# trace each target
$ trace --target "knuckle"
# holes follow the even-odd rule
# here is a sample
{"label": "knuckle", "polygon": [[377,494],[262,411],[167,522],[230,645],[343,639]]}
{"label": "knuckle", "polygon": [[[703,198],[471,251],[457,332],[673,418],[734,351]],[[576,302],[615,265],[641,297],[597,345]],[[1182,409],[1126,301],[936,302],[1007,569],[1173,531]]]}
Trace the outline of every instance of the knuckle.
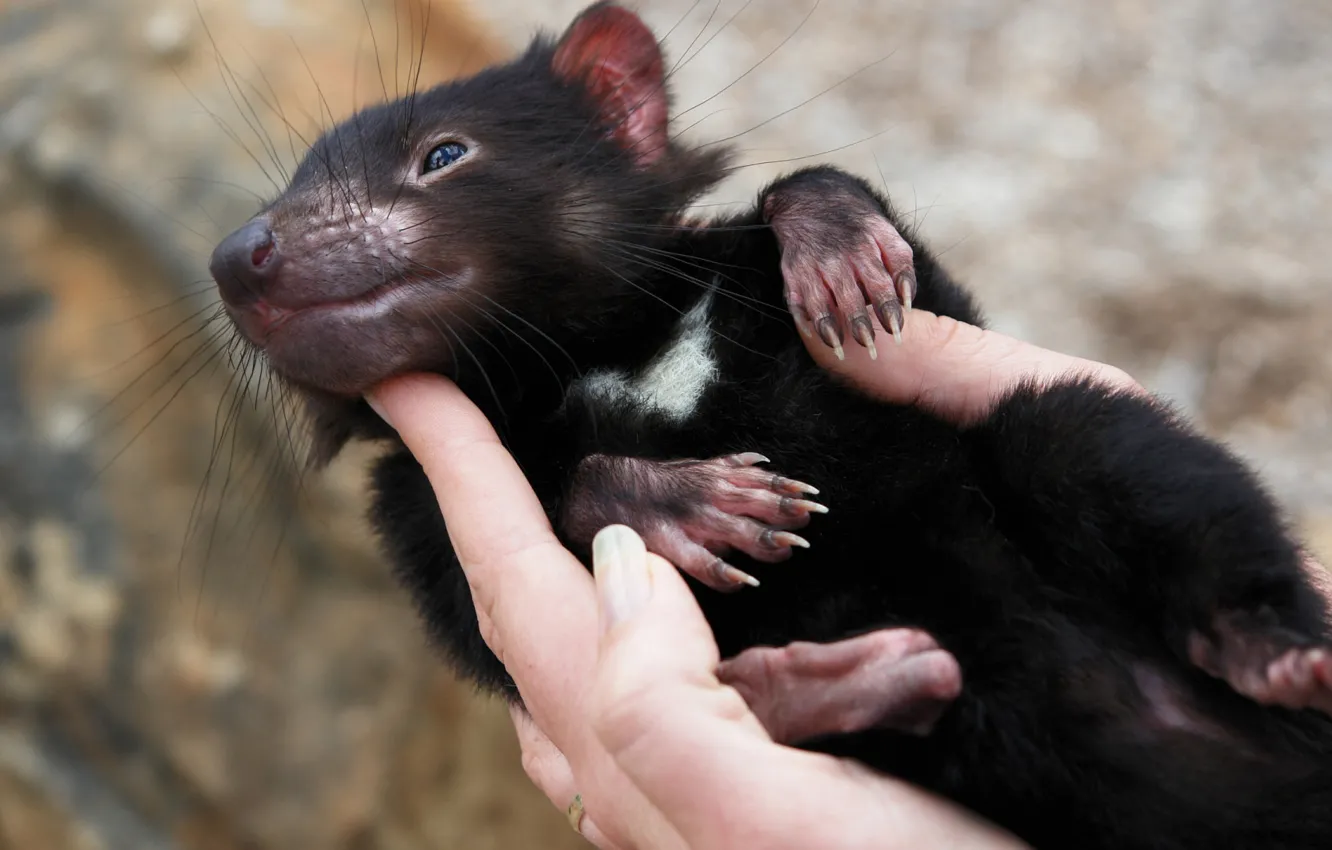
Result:
{"label": "knuckle", "polygon": [[753,472],[745,476],[742,483],[747,496],[754,497],[760,493],[766,493],[771,486],[772,474],[762,470],[755,469]]}
{"label": "knuckle", "polygon": [[715,480],[712,485],[713,492],[719,496],[734,498],[744,496],[747,490],[743,483],[750,477],[739,473]]}
{"label": "knuckle", "polygon": [[811,641],[795,641],[784,647],[785,659],[775,658],[768,659],[771,670],[774,676],[777,670],[777,661],[786,660],[795,665],[806,665],[818,658],[822,650],[822,645]]}
{"label": "knuckle", "polygon": [[831,288],[834,294],[841,298],[848,297],[854,294],[858,294],[858,287],[856,281],[856,267],[849,263],[838,267],[830,279]]}
{"label": "knuckle", "polygon": [[707,504],[694,508],[690,513],[691,518],[697,522],[697,527],[692,529],[695,533],[700,532],[713,534],[724,533],[729,530],[734,518],[729,512],[712,504]]}
{"label": "knuckle", "polygon": [[1137,392],[1146,392],[1145,388],[1134,378],[1121,368],[1101,363],[1097,374],[1101,380],[1109,385]]}
{"label": "knuckle", "polygon": [[540,754],[525,746],[521,749],[521,766],[526,775],[536,786],[549,795],[547,787],[547,760]]}
{"label": "knuckle", "polygon": [[825,286],[819,286],[807,299],[807,308],[812,316],[820,318],[826,317],[832,309],[834,303],[831,291]]}
{"label": "knuckle", "polygon": [[714,707],[716,714],[722,722],[739,724],[752,717],[755,712],[749,701],[760,701],[768,691],[775,677],[765,669],[757,687],[747,689],[745,681],[725,685]]}
{"label": "knuckle", "polygon": [[494,616],[486,616],[479,624],[479,630],[483,641],[502,665],[506,662],[505,649],[500,635],[494,624]]}

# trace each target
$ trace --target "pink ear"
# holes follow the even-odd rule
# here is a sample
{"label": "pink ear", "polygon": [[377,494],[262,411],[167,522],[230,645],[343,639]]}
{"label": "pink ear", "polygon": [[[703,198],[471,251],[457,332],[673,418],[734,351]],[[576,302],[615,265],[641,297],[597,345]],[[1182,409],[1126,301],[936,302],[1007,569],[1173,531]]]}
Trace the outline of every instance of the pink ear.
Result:
{"label": "pink ear", "polygon": [[668,106],[664,83],[664,63],[657,41],[645,24],[634,13],[611,3],[598,3],[582,13],[567,30],[557,47],[552,66],[555,73],[566,81],[583,85],[598,105],[602,118],[611,129],[611,136],[633,155],[639,166],[650,166],[665,153],[667,141]]}

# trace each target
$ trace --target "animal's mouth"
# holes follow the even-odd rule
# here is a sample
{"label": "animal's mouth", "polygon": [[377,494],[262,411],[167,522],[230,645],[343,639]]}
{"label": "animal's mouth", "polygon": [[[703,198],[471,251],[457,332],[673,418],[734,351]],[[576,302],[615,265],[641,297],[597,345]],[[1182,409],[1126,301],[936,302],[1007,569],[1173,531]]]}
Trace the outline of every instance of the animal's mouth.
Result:
{"label": "animal's mouth", "polygon": [[304,388],[336,395],[356,396],[390,376],[411,369],[426,369],[451,362],[450,314],[467,303],[461,296],[474,277],[466,261],[452,253],[428,266],[390,251],[384,258],[384,246],[368,237],[335,243],[331,234],[322,232],[309,239],[305,230],[284,234],[266,213],[251,220],[218,243],[208,264],[231,323],[245,340],[261,351],[276,374]]}
{"label": "animal's mouth", "polygon": [[452,358],[449,318],[455,306],[448,294],[456,288],[465,287],[470,276],[465,272],[448,278],[405,276],[394,278],[357,295],[298,304],[272,297],[258,297],[241,304],[227,302],[226,311],[241,334],[265,354],[265,359],[278,375],[300,386],[338,396],[357,397],[378,383],[402,372],[445,368]]}
{"label": "animal's mouth", "polygon": [[388,281],[362,293],[350,297],[298,304],[284,303],[278,298],[259,298],[239,306],[227,305],[226,310],[246,338],[262,348],[267,348],[277,335],[295,332],[309,322],[328,322],[346,325],[381,320],[393,313],[399,306],[413,300],[422,283],[418,278],[403,276]]}

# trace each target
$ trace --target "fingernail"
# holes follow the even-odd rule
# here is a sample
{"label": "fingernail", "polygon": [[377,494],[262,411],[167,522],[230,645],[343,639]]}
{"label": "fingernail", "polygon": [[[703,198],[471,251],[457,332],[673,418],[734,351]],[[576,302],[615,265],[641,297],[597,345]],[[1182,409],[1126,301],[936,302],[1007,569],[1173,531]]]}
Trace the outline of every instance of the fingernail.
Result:
{"label": "fingernail", "polygon": [[364,397],[366,402],[377,415],[392,427],[393,423],[380,404],[372,394],[368,393]]}
{"label": "fingernail", "polygon": [[647,562],[645,545],[641,537],[625,525],[611,525],[598,532],[593,541],[593,567],[603,614],[603,631],[634,616],[645,607],[651,595],[651,578]]}

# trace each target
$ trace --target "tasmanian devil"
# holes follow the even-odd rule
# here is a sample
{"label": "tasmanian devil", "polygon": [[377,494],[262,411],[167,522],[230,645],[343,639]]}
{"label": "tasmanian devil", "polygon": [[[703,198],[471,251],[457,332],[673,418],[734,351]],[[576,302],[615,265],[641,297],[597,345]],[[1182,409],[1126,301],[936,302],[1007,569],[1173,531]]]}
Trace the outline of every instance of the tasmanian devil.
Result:
{"label": "tasmanian devil", "polygon": [[[468,590],[422,469],[362,400],[362,393],[392,375],[423,369],[452,377],[487,413],[534,486],[564,542],[586,559],[592,534],[609,522],[625,523],[691,577],[734,682],[785,741],[852,757],[955,798],[1042,848],[1324,848],[1332,845],[1332,630],[1278,509],[1244,465],[1152,398],[1079,379],[1015,389],[982,420],[965,426],[871,399],[819,369],[800,340],[801,329],[832,346],[874,345],[900,330],[914,306],[980,324],[976,305],[869,184],[826,166],[799,171],[766,187],[752,209],[698,227],[684,224],[687,209],[726,175],[726,152],[716,144],[687,148],[670,134],[663,58],[655,38],[634,14],[606,2],[587,9],[559,39],[539,38],[515,61],[357,113],[316,141],[281,195],[216,247],[211,266],[233,324],[307,403],[321,463],[355,437],[393,443],[374,471],[373,522],[432,635],[464,675],[517,699],[505,671],[481,640]],[[905,625],[925,631],[956,659],[962,682],[899,695],[875,690],[876,632]],[[754,670],[784,675],[781,703]],[[799,642],[799,659],[776,648]]]}

